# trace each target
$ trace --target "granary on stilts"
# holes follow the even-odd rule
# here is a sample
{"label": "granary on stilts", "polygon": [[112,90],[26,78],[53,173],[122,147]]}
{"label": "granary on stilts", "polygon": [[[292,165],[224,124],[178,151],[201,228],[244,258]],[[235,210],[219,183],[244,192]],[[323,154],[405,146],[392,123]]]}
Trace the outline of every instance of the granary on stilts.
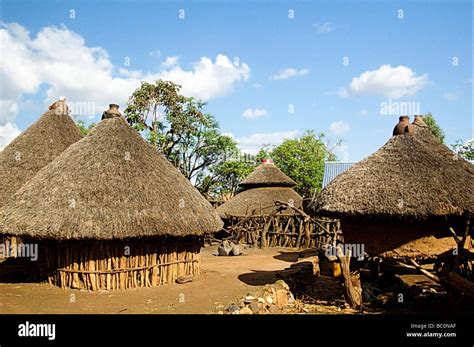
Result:
{"label": "granary on stilts", "polygon": [[122,289],[154,286],[173,282],[180,276],[194,276],[200,273],[200,249],[203,242],[203,235],[220,230],[223,223],[210,205],[181,173],[150,145],[145,142],[120,114],[117,104],[104,113],[103,118],[86,137],[71,146],[20,189],[9,203],[5,205],[0,215],[0,227],[6,233],[21,237],[30,242],[39,242],[39,256],[37,262],[29,262],[30,272],[36,280],[45,281],[63,287],[96,290]]}
{"label": "granary on stilts", "polygon": [[315,247],[320,235],[316,235],[318,227],[303,210],[303,198],[292,188],[297,184],[275,165],[271,159],[264,159],[258,167],[239,184],[242,191],[216,209],[220,216],[224,220],[227,230],[239,240],[255,246],[265,247],[269,246],[296,247]]}
{"label": "granary on stilts", "polygon": [[[29,180],[41,169],[62,153],[68,147],[82,138],[82,134],[69,115],[65,101],[58,101],[50,106],[50,110],[45,113],[32,125],[18,136],[0,152],[0,208],[8,202],[16,191],[24,185]],[[4,241],[14,248],[17,241],[15,237],[5,239]]]}
{"label": "granary on stilts", "polygon": [[381,257],[396,258],[410,257],[417,258],[432,258],[449,251],[456,245],[448,227],[459,230],[465,227],[466,219],[472,218],[474,211],[474,166],[456,155],[441,143],[420,123],[421,119],[417,118],[414,125],[409,123],[409,117],[401,117],[389,141],[375,153],[354,165],[349,169],[335,178],[308,207],[312,215],[324,215],[340,219],[345,244],[363,244],[367,253]]}

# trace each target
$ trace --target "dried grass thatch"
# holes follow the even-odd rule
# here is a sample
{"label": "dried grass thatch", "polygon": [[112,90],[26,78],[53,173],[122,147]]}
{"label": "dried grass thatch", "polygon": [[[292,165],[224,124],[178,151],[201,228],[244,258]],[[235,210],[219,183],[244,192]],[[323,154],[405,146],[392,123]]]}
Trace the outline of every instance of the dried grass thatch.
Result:
{"label": "dried grass thatch", "polygon": [[71,146],[40,172],[17,192],[10,203],[5,206],[0,215],[0,225],[5,233],[21,236],[25,235],[41,239],[67,240],[72,239],[120,239],[136,237],[169,235],[174,236],[201,235],[217,231],[221,228],[223,223],[210,205],[181,173],[153,148],[146,143],[135,130],[130,127],[122,117],[104,118],[85,138]]}
{"label": "dried grass thatch", "polygon": [[292,187],[296,185],[296,182],[283,173],[277,166],[272,163],[262,163],[238,185],[241,187],[247,189],[257,187]]}
{"label": "dried grass thatch", "polygon": [[444,156],[448,159],[458,161],[456,165],[462,168],[467,171],[473,170],[473,165],[455,153],[445,145],[439,141],[439,139],[433,135],[429,128],[424,121],[422,116],[415,116],[415,120],[413,121],[414,133],[417,139],[429,146],[439,154]]}
{"label": "dried grass thatch", "polygon": [[334,217],[353,216],[371,216],[404,218],[414,220],[421,220],[436,216],[460,216],[466,213],[474,213],[474,166],[462,160],[455,160],[452,151],[449,157],[441,146],[433,146],[419,140],[416,134],[406,133],[401,135],[392,136],[382,148],[367,158],[356,164],[333,180],[310,205],[309,209],[312,213],[329,215]]}
{"label": "dried grass thatch", "polygon": [[4,150],[0,152],[0,207],[7,203],[11,196],[29,180],[41,169],[62,153],[68,147],[82,138],[82,135],[72,119],[66,114],[54,109],[45,113],[32,125],[11,142]]}
{"label": "dried grass thatch", "polygon": [[[296,208],[302,209],[302,197],[292,189],[287,187],[260,187],[246,190],[238,194],[230,200],[218,207],[216,210],[222,218],[226,219],[232,217],[262,216],[268,216],[277,210],[277,206],[275,205],[275,201],[279,201],[291,203],[292,202]],[[285,209],[276,214],[279,215],[294,215],[295,211],[292,209]]]}

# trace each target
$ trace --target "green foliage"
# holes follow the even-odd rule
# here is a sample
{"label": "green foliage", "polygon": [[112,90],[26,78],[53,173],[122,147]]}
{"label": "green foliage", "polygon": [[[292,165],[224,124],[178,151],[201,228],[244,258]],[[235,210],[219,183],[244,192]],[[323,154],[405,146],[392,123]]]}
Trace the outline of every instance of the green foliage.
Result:
{"label": "green foliage", "polygon": [[474,159],[474,139],[473,139],[466,141],[465,144],[462,140],[458,140],[452,145],[451,146],[456,153],[461,157],[467,160],[473,161]]}
{"label": "green foliage", "polygon": [[168,81],[159,80],[154,85],[143,81],[141,85],[132,95],[124,112],[127,120],[132,126],[143,134],[145,138],[161,152],[204,194],[209,194],[213,191],[222,191],[228,189],[229,182],[223,181],[231,176],[230,169],[222,170],[226,158],[237,152],[237,148],[233,139],[220,133],[218,123],[212,115],[203,112],[205,103],[179,94],[180,86]]}
{"label": "green foliage", "polygon": [[270,152],[275,164],[298,184],[294,189],[304,197],[311,197],[315,192],[319,192],[321,188],[324,170],[324,161],[329,160],[334,160],[335,156],[327,147],[323,140],[325,135],[321,133],[317,134],[313,131],[306,131],[299,139],[287,139],[280,145],[276,147]]}
{"label": "green foliage", "polygon": [[433,135],[438,138],[441,143],[445,143],[444,142],[445,135],[443,131],[437,123],[434,117],[431,113],[429,113],[422,117],[424,121],[430,130]]}
{"label": "green foliage", "polygon": [[255,156],[255,160],[257,164],[262,162],[262,160],[267,159],[272,159],[272,150],[269,145],[264,145]]}
{"label": "green foliage", "polygon": [[203,194],[217,197],[227,195],[234,196],[238,189],[238,185],[245,177],[251,173],[256,166],[256,162],[249,158],[242,157],[239,159],[222,161],[211,170],[212,174],[208,176],[204,179],[205,184],[201,185],[200,189]]}
{"label": "green foliage", "polygon": [[90,131],[96,124],[94,123],[89,124],[89,126],[86,126],[83,120],[78,120],[76,123],[76,124],[80,131],[84,136],[87,135]]}

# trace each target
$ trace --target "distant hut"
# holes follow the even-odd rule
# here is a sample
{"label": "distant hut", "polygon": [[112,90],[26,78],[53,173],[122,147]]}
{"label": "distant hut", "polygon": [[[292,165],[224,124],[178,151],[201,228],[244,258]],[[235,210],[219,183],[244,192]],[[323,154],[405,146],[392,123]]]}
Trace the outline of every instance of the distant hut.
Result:
{"label": "distant hut", "polygon": [[372,155],[356,164],[333,180],[309,206],[310,213],[314,215],[325,215],[341,219],[341,225],[345,243],[365,244],[365,251],[372,255],[379,255],[383,257],[412,257],[431,258],[448,251],[456,245],[448,230],[449,226],[461,228],[467,215],[472,216],[474,212],[474,167],[461,158],[454,160],[452,151],[448,154],[448,149],[442,149],[441,144],[433,145],[433,138],[420,138],[414,124],[410,124],[408,117],[402,117],[394,130],[393,135],[385,145]]}
{"label": "distant hut", "polygon": [[48,164],[68,147],[82,138],[82,135],[75,123],[68,114],[67,109],[62,107],[61,101],[54,103],[55,107],[51,106],[49,111],[45,113],[32,125],[13,140],[0,154],[0,208],[9,200],[14,193],[38,172],[42,168]]}
{"label": "distant hut", "polygon": [[269,159],[265,159],[258,167],[239,184],[243,190],[228,201],[219,206],[216,210],[224,221],[226,226],[226,230],[235,236],[237,240],[253,245],[263,247],[271,246],[294,247],[315,247],[318,241],[315,232],[318,226],[303,212],[303,198],[292,188],[297,184],[286,175]]}
{"label": "distant hut", "polygon": [[280,201],[292,204],[298,208],[302,208],[302,197],[291,188],[297,184],[293,180],[286,175],[275,165],[271,159],[264,159],[260,165],[242,181],[239,185],[243,190],[231,199],[218,207],[217,210],[222,219],[229,219],[246,217],[251,216],[268,216],[273,213],[280,215],[294,215],[295,211],[291,209],[278,210],[275,201]]}
{"label": "distant hut", "polygon": [[200,249],[203,242],[203,235],[221,230],[222,222],[210,205],[181,173],[151,146],[147,144],[119,113],[117,105],[111,105],[111,109],[104,113],[103,120],[84,138],[71,146],[19,190],[9,204],[5,205],[0,216],[0,227],[7,233],[20,236],[31,242],[40,242],[38,262],[30,262],[30,273],[35,275],[37,280],[44,281],[63,287],[97,290],[120,289],[155,286],[173,282],[180,276],[194,276],[200,273]]}

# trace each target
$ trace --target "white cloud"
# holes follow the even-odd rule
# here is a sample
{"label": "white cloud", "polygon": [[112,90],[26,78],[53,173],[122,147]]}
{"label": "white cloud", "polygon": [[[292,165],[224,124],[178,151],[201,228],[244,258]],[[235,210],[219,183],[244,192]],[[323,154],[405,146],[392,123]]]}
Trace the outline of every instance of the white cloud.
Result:
{"label": "white cloud", "polygon": [[301,69],[290,68],[286,68],[286,69],[280,71],[276,74],[273,75],[269,78],[272,80],[285,80],[293,77],[304,76],[308,74],[309,70],[305,68]]}
{"label": "white cloud", "polygon": [[243,152],[251,154],[256,154],[260,149],[263,145],[277,145],[281,144],[284,140],[296,138],[299,134],[299,130],[291,130],[289,131],[280,132],[264,133],[255,133],[249,136],[237,138],[236,139],[238,146]]}
{"label": "white cloud", "polygon": [[334,31],[335,27],[332,22],[325,22],[321,24],[319,24],[317,23],[312,25],[316,30],[316,32],[321,34],[328,33]]}
{"label": "white cloud", "polygon": [[262,89],[264,88],[263,85],[258,83],[254,83],[253,85],[252,83],[252,87],[256,89]]}
{"label": "white cloud", "polygon": [[267,115],[268,115],[268,113],[266,109],[254,108],[256,109],[247,108],[242,114],[242,115],[244,118],[253,119],[263,117]]}
{"label": "white cloud", "polygon": [[18,112],[18,104],[19,100],[11,99],[2,99],[4,98],[3,93],[2,93],[0,101],[0,125],[1,125],[14,120]]}
{"label": "white cloud", "polygon": [[7,124],[1,125],[0,126],[0,151],[4,149],[12,140],[20,134],[20,130],[13,124],[10,122],[5,123]]}
{"label": "white cloud", "polygon": [[361,110],[357,113],[361,116],[367,116],[369,114],[368,110],[364,109]]}
{"label": "white cloud", "polygon": [[429,80],[427,74],[419,76],[410,68],[402,65],[395,67],[388,65],[382,65],[376,70],[364,72],[359,76],[352,79],[349,87],[340,89],[338,94],[342,97],[370,95],[379,95],[390,98],[397,99],[407,96],[411,96],[422,90]]}
{"label": "white cloud", "polygon": [[337,121],[330,124],[329,129],[333,134],[337,136],[341,136],[349,132],[351,129],[348,123],[347,123],[343,121]]}
{"label": "white cloud", "polygon": [[160,78],[173,81],[183,86],[181,91],[184,95],[197,97],[205,101],[225,94],[231,91],[236,83],[249,79],[250,69],[246,64],[233,65],[228,57],[220,54],[214,60],[204,57],[192,65],[191,69],[186,70],[176,65],[157,71],[148,73],[116,67],[111,63],[108,53],[103,48],[86,46],[84,38],[64,26],[58,27],[51,26],[42,28],[35,37],[31,37],[27,30],[19,24],[0,24],[0,48],[2,55],[0,62],[0,79],[3,83],[0,98],[0,125],[13,121],[18,111],[18,104],[25,96],[37,93],[42,83],[47,86],[44,108],[61,95],[67,96],[68,102],[75,103],[87,102],[95,104],[95,115],[100,114],[110,102],[117,103],[124,107],[129,96],[140,84],[141,80],[152,82]]}
{"label": "white cloud", "polygon": [[138,79],[142,77],[143,75],[142,71],[138,70],[130,70],[122,68],[119,68],[119,74],[120,74],[126,77],[132,78],[136,78]]}
{"label": "white cloud", "polygon": [[179,57],[177,56],[170,56],[166,58],[164,62],[161,63],[161,66],[165,68],[169,68],[174,66],[178,64]]}
{"label": "white cloud", "polygon": [[193,64],[193,70],[184,70],[179,66],[175,66],[169,70],[160,72],[158,76],[165,80],[170,80],[183,86],[181,92],[185,95],[193,96],[199,99],[206,100],[226,94],[233,90],[235,84],[239,82],[248,80],[250,73],[250,68],[246,63],[234,65],[230,59],[225,55],[219,54],[216,58],[214,63],[208,57],[203,57],[197,62]]}
{"label": "white cloud", "polygon": [[444,98],[449,101],[455,101],[459,99],[460,95],[459,93],[455,92],[447,92],[443,93],[443,98]]}

